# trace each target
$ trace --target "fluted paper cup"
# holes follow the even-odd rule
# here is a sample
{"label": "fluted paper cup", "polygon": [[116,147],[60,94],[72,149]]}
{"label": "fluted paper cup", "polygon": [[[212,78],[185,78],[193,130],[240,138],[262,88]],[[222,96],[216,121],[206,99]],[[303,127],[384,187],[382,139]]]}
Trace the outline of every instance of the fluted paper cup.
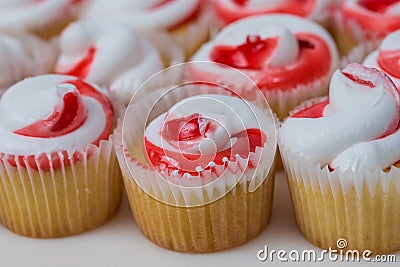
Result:
{"label": "fluted paper cup", "polygon": [[42,238],[58,238],[78,234],[94,228],[106,222],[116,211],[120,202],[122,185],[121,173],[119,169],[111,136],[108,140],[102,140],[98,146],[90,145],[83,149],[76,149],[67,155],[62,152],[46,156],[50,162],[57,162],[57,166],[50,166],[49,170],[43,170],[40,166],[37,156],[33,167],[26,157],[21,160],[15,160],[13,165],[8,159],[14,155],[2,155],[0,162],[0,219],[2,224],[11,231],[24,236]]}
{"label": "fluted paper cup", "polygon": [[[323,249],[357,250],[361,252],[368,250],[375,254],[381,254],[400,250],[400,169],[394,165],[388,170],[382,170],[378,169],[372,172],[355,173],[350,170],[343,172],[338,169],[331,171],[328,166],[323,166],[310,160],[305,156],[291,150],[283,141],[279,139],[279,144],[298,226],[304,237],[315,245]],[[303,104],[301,109],[316,103],[326,100],[326,97],[309,101]]]}
{"label": "fluted paper cup", "polygon": [[[123,123],[118,126],[117,133],[121,136],[116,138],[116,144],[117,156],[122,170],[125,186],[135,219],[141,231],[149,240],[162,247],[177,251],[190,252],[208,252],[221,250],[242,244],[258,235],[267,225],[270,215],[273,194],[274,176],[273,162],[276,142],[266,143],[263,147],[259,147],[246,158],[237,157],[221,166],[216,166],[216,170],[220,174],[217,178],[211,171],[204,175],[204,179],[196,178],[189,178],[184,175],[172,174],[168,176],[159,174],[145,159],[142,142],[145,124],[166,111],[179,100],[195,95],[210,93],[226,93],[224,88],[195,84],[197,85],[185,85],[180,89],[173,89],[169,88],[156,90],[130,103]],[[263,116],[269,124],[259,124],[271,126],[266,133],[269,138],[275,139],[275,120],[269,110],[265,109]],[[254,169],[248,168],[249,161],[260,166]]]}

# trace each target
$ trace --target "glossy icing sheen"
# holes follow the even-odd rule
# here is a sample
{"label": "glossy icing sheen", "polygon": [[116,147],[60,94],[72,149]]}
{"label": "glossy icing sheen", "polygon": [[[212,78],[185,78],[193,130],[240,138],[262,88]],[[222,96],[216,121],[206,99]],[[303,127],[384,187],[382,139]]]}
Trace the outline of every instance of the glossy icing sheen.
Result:
{"label": "glossy icing sheen", "polygon": [[295,113],[285,121],[279,133],[282,143],[293,151],[298,152],[310,159],[323,165],[329,164],[333,169],[338,168],[343,171],[350,170],[354,172],[371,171],[379,168],[384,169],[400,160],[400,132],[399,128],[400,114],[400,96],[394,84],[383,72],[356,64],[350,64],[344,70],[335,72],[331,82],[329,100],[312,106]]}
{"label": "glossy icing sheen", "polygon": [[171,29],[180,25],[197,14],[200,5],[202,0],[149,0],[143,1],[121,0],[117,1],[101,0],[91,0],[82,15],[83,18],[111,19],[126,23],[136,29],[141,31],[153,29]]}
{"label": "glossy icing sheen", "polygon": [[363,65],[380,69],[384,71],[392,80],[399,89],[400,85],[400,31],[397,31],[388,35],[382,42],[380,46],[377,50],[373,52],[364,60]]}
{"label": "glossy icing sheen", "polygon": [[341,5],[340,10],[345,24],[356,22],[365,32],[368,37],[380,37],[388,33],[400,28],[400,0],[347,0]]}
{"label": "glossy icing sheen", "polygon": [[[308,84],[323,78],[330,74],[337,63],[337,51],[333,40],[323,28],[312,22],[294,16],[284,15],[264,15],[244,19],[230,25],[222,30],[213,40],[206,44],[193,56],[192,61],[211,61],[231,66],[239,69],[247,75],[263,90],[288,90],[300,85]],[[231,69],[219,65],[206,69],[202,69],[199,63],[199,69],[193,69],[192,74],[195,78],[216,81],[233,81],[236,74]]]}
{"label": "glossy icing sheen", "polygon": [[[261,117],[262,112],[259,108],[252,104],[233,96],[214,95],[210,94],[186,98],[170,108],[168,112],[161,115],[151,122],[146,129],[144,137],[144,147],[148,158],[152,165],[160,171],[168,173],[174,172],[180,175],[185,174],[196,176],[201,175],[202,170],[210,170],[216,165],[222,165],[238,156],[247,158],[250,152],[254,152],[257,147],[262,147],[267,137],[260,129],[260,123],[256,120]],[[250,168],[257,167],[250,164]]]}
{"label": "glossy icing sheen", "polygon": [[220,19],[226,23],[230,23],[239,19],[250,16],[275,13],[283,13],[295,15],[312,19],[321,22],[326,20],[329,16],[330,0],[267,0],[269,1],[261,0],[214,0],[214,7]]}
{"label": "glossy icing sheen", "polygon": [[[0,134],[5,142],[0,142],[0,150],[2,155],[18,155],[21,164],[25,165],[24,158],[26,157],[29,164],[35,167],[34,156],[39,157],[41,167],[45,169],[50,165],[48,158],[43,153],[50,154],[60,152],[64,154],[72,152],[75,147],[83,149],[90,144],[98,145],[101,140],[107,139],[112,130],[113,116],[113,109],[108,97],[92,85],[74,77],[61,75],[43,75],[26,79],[9,88],[0,100],[0,107],[1,121]],[[15,165],[14,156],[10,156],[9,161]]]}
{"label": "glossy icing sheen", "polygon": [[109,88],[118,99],[127,103],[132,95],[136,87],[153,74],[163,68],[163,62],[157,50],[146,40],[139,36],[128,26],[117,22],[89,20],[72,23],[64,30],[60,38],[60,47],[61,53],[57,61],[56,70],[57,73],[76,76]]}
{"label": "glossy icing sheen", "polygon": [[16,82],[28,76],[38,75],[51,72],[55,63],[57,54],[57,50],[54,44],[50,42],[46,42],[32,35],[28,34],[8,35],[0,34],[0,89],[5,89],[7,88]]}
{"label": "glossy icing sheen", "polygon": [[41,0],[43,1],[35,0],[0,0],[0,29],[4,31],[25,30],[37,30],[42,29],[48,26],[55,26],[51,25],[62,17],[64,18],[73,15],[74,9],[85,0]]}

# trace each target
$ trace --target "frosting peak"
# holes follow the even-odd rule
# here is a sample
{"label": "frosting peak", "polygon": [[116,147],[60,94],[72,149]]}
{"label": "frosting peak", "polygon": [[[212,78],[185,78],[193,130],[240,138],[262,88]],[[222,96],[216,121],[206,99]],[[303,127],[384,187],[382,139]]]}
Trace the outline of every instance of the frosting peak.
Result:
{"label": "frosting peak", "polygon": [[56,67],[56,73],[71,75],[86,79],[97,84],[110,88],[116,97],[122,102],[127,103],[138,85],[154,73],[162,69],[163,65],[161,57],[155,48],[146,40],[137,35],[129,26],[118,22],[87,20],[89,21],[81,21],[70,24],[63,32],[60,38],[60,46],[61,54],[58,59]]}
{"label": "frosting peak", "polygon": [[[356,64],[350,64],[344,70],[335,72],[332,78],[328,102],[315,105],[302,110],[287,119],[280,130],[280,137],[283,143],[295,151],[303,154],[315,162],[323,164],[330,164],[334,168],[338,168],[344,171],[348,169],[357,170],[370,170],[378,167],[385,168],[396,162],[392,156],[380,159],[381,164],[373,165],[377,162],[363,161],[367,156],[361,156],[374,150],[369,146],[375,146],[377,141],[384,143],[391,139],[398,131],[400,116],[400,96],[394,84],[383,72]],[[400,151],[396,155],[400,160]],[[309,114],[320,114],[315,117]],[[369,145],[358,145],[365,142]],[[368,150],[363,150],[365,146],[369,147]],[[353,151],[356,144],[358,149]]]}

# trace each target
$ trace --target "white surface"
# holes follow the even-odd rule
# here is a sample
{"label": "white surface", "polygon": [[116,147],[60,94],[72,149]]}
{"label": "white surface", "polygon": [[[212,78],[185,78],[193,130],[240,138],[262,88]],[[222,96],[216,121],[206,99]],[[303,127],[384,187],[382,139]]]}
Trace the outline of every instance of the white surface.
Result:
{"label": "white surface", "polygon": [[[351,266],[351,264],[339,262],[334,263],[327,260],[323,263],[281,263],[276,261],[272,263],[268,261],[259,262],[256,253],[266,245],[271,249],[277,250],[281,249],[292,250],[316,249],[318,254],[319,250],[304,239],[297,228],[284,175],[280,172],[276,178],[276,184],[274,202],[271,221],[266,230],[254,240],[242,246],[221,252],[208,254],[188,254],[172,252],[155,246],[140,233],[132,218],[126,198],[116,216],[105,225],[94,230],[78,236],[61,239],[49,240],[42,240],[20,237],[0,226],[0,267],[35,266],[45,267],[49,266],[66,267],[145,266],[199,266],[203,267],[222,266],[273,266],[278,265],[303,266]],[[396,253],[398,263],[380,263],[380,266],[398,266],[400,259],[400,253]],[[373,264],[359,263],[360,264],[351,263],[357,266],[373,266]]]}

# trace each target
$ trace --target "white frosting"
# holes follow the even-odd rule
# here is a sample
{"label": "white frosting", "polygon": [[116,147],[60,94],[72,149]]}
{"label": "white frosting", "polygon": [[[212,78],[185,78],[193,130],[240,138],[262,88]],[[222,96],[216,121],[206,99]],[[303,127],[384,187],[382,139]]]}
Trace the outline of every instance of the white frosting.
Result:
{"label": "white frosting", "polygon": [[[218,5],[225,7],[231,10],[236,10],[239,12],[247,11],[248,12],[256,12],[265,11],[266,14],[269,10],[273,10],[285,4],[292,2],[292,0],[267,0],[269,1],[261,0],[248,0],[245,5],[240,5],[236,4],[234,0],[216,0],[218,3]],[[315,5],[313,8],[311,13],[306,16],[308,18],[319,22],[323,22],[328,19],[330,10],[329,9],[331,5],[331,0],[315,0]]]}
{"label": "white frosting", "polygon": [[[170,108],[168,112],[164,113],[159,116],[148,125],[145,132],[145,136],[149,142],[163,148],[168,151],[192,154],[211,154],[233,146],[236,140],[233,135],[249,128],[261,129],[267,137],[267,141],[269,141],[268,136],[274,136],[269,132],[274,130],[273,122],[268,122],[263,119],[263,111],[253,104],[239,98],[225,95],[206,94],[190,97],[182,100]],[[163,139],[160,133],[165,126],[165,122],[170,120],[187,117],[194,114],[199,114],[203,118],[207,118],[211,122],[213,130],[206,133],[206,138],[199,143],[193,143],[188,146],[180,146],[178,142],[174,143]],[[202,128],[200,124],[200,132]]]}
{"label": "white frosting", "polygon": [[198,7],[200,0],[175,0],[166,2],[156,8],[155,6],[165,1],[166,0],[149,0],[143,1],[121,0],[117,1],[101,0],[91,0],[86,7],[86,8],[82,15],[83,18],[111,19],[126,23],[138,30],[143,31],[158,29],[167,29],[174,26],[184,20],[194,12]]}
{"label": "white frosting", "polygon": [[[336,46],[333,40],[326,30],[319,25],[311,21],[298,17],[290,15],[262,15],[243,19],[227,26],[213,39],[203,45],[193,57],[190,61],[212,61],[211,52],[215,46],[224,45],[236,46],[245,43],[247,36],[257,35],[264,39],[268,37],[279,37],[277,48],[273,52],[273,53],[265,63],[265,67],[276,67],[286,65],[294,61],[298,58],[299,46],[294,34],[299,33],[313,33],[325,40],[330,49],[332,58],[331,63],[331,70],[336,68],[338,60],[338,54]],[[226,80],[233,80],[238,74],[238,72],[217,64],[210,66],[212,64],[198,64],[200,72],[210,73],[210,77],[214,76]],[[240,69],[241,71],[251,78],[253,81],[257,82],[259,78],[259,70]]]}
{"label": "white frosting", "polygon": [[[300,153],[313,161],[323,165],[330,164],[334,168],[338,168],[343,171],[349,169],[353,171],[370,170],[388,167],[400,159],[399,138],[399,131],[393,133],[399,125],[400,105],[400,97],[394,85],[383,73],[373,69],[368,69],[356,64],[351,64],[342,71],[346,73],[372,83],[374,88],[356,82],[347,77],[339,70],[335,72],[331,82],[329,98],[329,104],[325,107],[322,118],[288,118],[282,126],[279,133],[282,143],[293,151]],[[377,139],[388,133],[392,133],[385,138]]]}
{"label": "white frosting", "polygon": [[155,73],[163,68],[163,63],[161,57],[155,48],[146,40],[138,35],[127,25],[115,22],[94,20],[92,21],[81,21],[70,24],[63,32],[60,38],[60,46],[61,54],[58,59],[55,72],[62,73],[71,69],[85,57],[88,53],[90,48],[94,48],[96,52],[88,73],[85,79],[103,86],[109,87],[115,96],[124,103],[128,103],[136,88],[145,80]]}
{"label": "white frosting", "polygon": [[8,35],[0,34],[0,89],[4,89],[10,86],[16,82],[24,78],[29,76],[43,74],[51,72],[55,63],[57,54],[57,50],[53,42],[46,42],[32,35],[28,34]]}
{"label": "white frosting", "polygon": [[[379,51],[390,50],[400,50],[400,30],[394,32],[390,34],[383,40],[378,49],[369,54],[365,60],[364,59],[363,65],[374,68],[381,69],[381,68],[378,63]],[[387,73],[386,73],[399,88],[400,86],[400,79],[394,77]]]}
{"label": "white frosting", "polygon": [[0,150],[2,153],[19,155],[38,155],[42,153],[48,153],[66,151],[71,152],[75,147],[79,147],[83,148],[95,141],[104,130],[106,123],[106,117],[102,105],[94,98],[81,95],[84,104],[87,110],[87,118],[83,124],[75,130],[67,134],[61,136],[49,138],[39,138],[20,135],[13,132],[16,131],[37,121],[46,119],[53,113],[55,106],[62,103],[64,94],[73,91],[78,92],[76,86],[69,84],[63,84],[63,82],[77,79],[73,77],[61,75],[44,75],[26,79],[16,84],[7,90],[0,100],[0,132],[3,142],[0,142]]}
{"label": "white frosting", "polygon": [[61,18],[65,18],[71,15],[72,9],[70,9],[72,0],[54,0],[48,1],[20,0],[0,0],[0,31],[12,32],[16,30],[21,30],[34,31],[43,29],[49,26],[53,26],[54,23],[61,21]]}

